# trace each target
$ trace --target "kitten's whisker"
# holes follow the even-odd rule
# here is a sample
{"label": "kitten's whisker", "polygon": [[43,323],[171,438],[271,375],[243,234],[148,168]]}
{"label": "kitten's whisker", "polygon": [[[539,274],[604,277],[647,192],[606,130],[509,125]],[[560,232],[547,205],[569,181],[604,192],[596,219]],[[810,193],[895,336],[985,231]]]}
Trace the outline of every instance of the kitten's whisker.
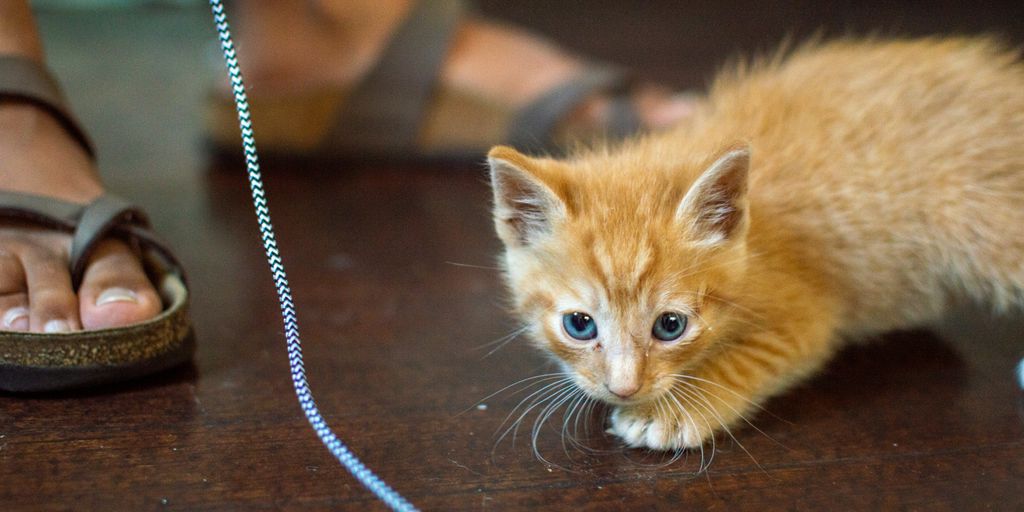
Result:
{"label": "kitten's whisker", "polygon": [[[718,394],[701,386],[695,382],[692,382],[687,379],[677,379],[678,382],[700,393],[709,395],[715,398],[734,413],[745,422],[753,428],[757,429],[746,416],[732,406]],[[756,406],[756,404],[735,393],[734,394],[739,398],[746,401],[748,404]],[[723,386],[720,386],[723,390],[732,391]],[[710,381],[705,381],[709,383],[714,383]]]}
{"label": "kitten's whisker", "polygon": [[[569,378],[572,376],[565,372],[552,372],[554,373],[541,374],[527,377],[508,385],[482,398],[481,401],[489,399],[517,385],[528,382],[533,380],[554,378],[558,377],[565,378]],[[517,390],[513,394],[521,392],[523,390]],[[537,383],[533,383],[532,385]]]}
{"label": "kitten's whisker", "polygon": [[489,347],[494,346],[491,350],[486,353],[481,359],[485,359],[493,354],[502,348],[507,344],[530,329],[530,325],[528,324],[518,328],[507,334],[490,342],[481,345],[474,348],[474,350],[482,350]]}
{"label": "kitten's whisker", "polygon": [[571,456],[568,452],[568,448],[566,444],[566,439],[568,432],[568,425],[572,418],[572,416],[576,411],[577,407],[581,404],[583,399],[585,398],[585,394],[579,393],[574,399],[570,401],[568,406],[563,416],[563,420],[560,433],[563,451],[568,459],[571,461]]}
{"label": "kitten's whisker", "polygon": [[582,392],[580,403],[575,412],[575,417],[572,421],[573,425],[571,434],[567,431],[568,423],[566,423],[566,430],[563,434],[568,434],[568,441],[577,452],[585,455],[589,453],[594,453],[592,449],[579,440],[579,426],[581,419],[588,415],[589,409],[593,400],[587,393]]}
{"label": "kitten's whisker", "polygon": [[569,434],[569,424],[572,420],[572,415],[575,414],[575,421],[573,426],[573,430],[580,425],[580,415],[585,407],[590,398],[587,394],[581,390],[580,396],[569,404],[569,410],[563,418],[562,425],[562,450],[571,462],[572,458],[568,452],[568,447],[564,444],[567,436],[568,441],[577,452],[585,453],[580,448],[580,441],[575,438],[573,433]]}
{"label": "kitten's whisker", "polygon": [[473,348],[473,350],[481,350],[492,346],[496,344],[501,343],[507,339],[508,337],[517,335],[523,332],[529,328],[529,324],[526,324],[516,328],[509,332],[491,341],[484,343]]}
{"label": "kitten's whisker", "polygon": [[719,383],[691,375],[683,374],[670,374],[669,377],[673,377],[677,380],[692,381],[701,382],[706,384],[710,384],[715,387],[722,390],[760,410],[765,411],[764,409],[755,402],[730,388]]}
{"label": "kitten's whisker", "polygon": [[[708,428],[713,445],[716,441],[714,433],[715,429],[711,427],[711,424],[707,416],[698,409],[702,409],[708,413],[731,437],[732,435],[723,421],[720,415],[715,411],[707,406],[707,400],[698,394],[683,388],[675,387],[672,391],[694,408],[694,413],[700,415]],[[735,436],[732,440],[736,441]]]}
{"label": "kitten's whisker", "polygon": [[[743,447],[734,436],[714,409],[707,406],[707,400],[703,397],[696,393],[692,393],[685,389],[675,388],[674,391],[681,398],[693,407],[696,414],[700,415],[708,428],[711,435],[711,440],[714,451],[717,447],[717,440],[715,432],[708,419],[708,415],[717,422],[728,435],[742,448]],[[707,415],[699,410],[702,409],[709,414]],[[748,456],[757,463],[748,452]]]}
{"label": "kitten's whisker", "polygon": [[704,295],[714,300],[748,313],[757,317],[763,320],[767,320],[765,316],[747,307],[741,305],[733,301],[725,299],[720,296],[710,293],[705,293]]}
{"label": "kitten's whisker", "polygon": [[[699,444],[699,448],[701,456],[701,460],[696,474],[706,471],[712,463],[716,453],[716,443],[712,435],[712,446],[710,458],[706,458],[704,443]],[[680,411],[685,415],[695,430],[698,428],[693,416],[689,412],[688,408],[684,406],[674,392],[674,388],[669,388],[669,393],[667,396],[671,397]],[[709,430],[711,429],[710,425],[707,421],[706,417],[702,417],[703,421],[708,425]],[[689,403],[683,396],[682,398]]]}
{"label": "kitten's whisker", "polygon": [[581,391],[578,387],[574,386],[560,394],[545,407],[538,415],[534,422],[531,434],[531,443],[534,454],[537,459],[550,466],[561,467],[549,461],[540,454],[537,444],[540,432],[543,427],[554,413],[563,405]]}
{"label": "kitten's whisker", "polygon": [[[717,440],[715,436],[714,430],[711,426],[711,424],[706,415],[697,408],[694,408],[693,412],[700,417],[702,421],[708,429],[708,433],[710,434],[711,448],[712,453],[711,458],[705,466],[703,471],[708,471],[713,461],[714,457],[717,452]],[[700,428],[694,423],[695,430]],[[688,404],[694,405],[688,400],[686,400]]]}
{"label": "kitten's whisker", "polygon": [[[732,439],[749,458],[763,471],[765,470],[757,460],[735,436],[732,431],[715,409],[708,397],[702,394],[708,392],[697,387],[692,383],[683,383],[685,387],[678,389],[679,392],[684,393],[692,398],[695,405],[708,412],[722,427],[722,428]],[[732,409],[727,403],[723,402],[727,408]],[[712,394],[720,401],[722,398]],[[686,389],[687,386],[693,390]],[[743,421],[746,421],[744,417]]]}
{"label": "kitten's whisker", "polygon": [[706,321],[703,316],[702,316],[695,310],[691,310],[690,312],[694,314],[700,322],[707,326],[709,330],[714,330],[714,326],[709,322]]}
{"label": "kitten's whisker", "polygon": [[[723,390],[753,407],[768,414],[774,415],[768,410],[756,403],[748,399],[739,393],[725,386],[710,380],[686,374],[669,374],[668,376],[680,380],[696,381],[712,385],[719,389]],[[776,416],[776,418],[781,419]]]}
{"label": "kitten's whisker", "polygon": [[[588,424],[593,403],[594,400],[588,395],[579,414],[577,416],[573,428],[573,435],[574,439],[579,439],[580,422],[583,421],[584,427],[584,435],[588,435],[589,426]],[[589,436],[587,438],[589,441]]]}
{"label": "kitten's whisker", "polygon": [[[671,388],[666,395],[674,401],[676,409],[684,416],[679,418],[680,423],[688,420],[694,429],[697,429],[695,421],[688,408],[681,403]],[[708,468],[713,460],[715,453],[714,444],[712,447],[710,459],[707,458],[703,443],[700,443],[699,450],[701,456],[697,471],[693,474],[699,474]],[[685,448],[681,446],[679,448]]]}
{"label": "kitten's whisker", "polygon": [[738,316],[729,319],[729,321],[732,321],[743,324],[758,330],[763,329],[765,325],[764,321],[755,321],[756,319],[751,320]]}
{"label": "kitten's whisker", "polygon": [[[750,320],[742,317],[736,318],[731,318],[728,320],[739,322],[749,326],[759,328],[763,327],[763,321],[767,321],[767,317],[751,309],[734,302],[728,301],[718,296],[709,293],[701,292],[685,292],[682,294],[704,297],[708,297],[717,302],[721,302],[727,306],[735,308],[754,317],[757,321]],[[696,310],[692,312],[703,322],[708,323],[699,314]]]}
{"label": "kitten's whisker", "polygon": [[[594,409],[601,406],[600,402],[592,399],[588,408],[587,413],[587,421],[584,422],[584,433],[589,439],[592,434],[590,427],[593,423],[592,417]],[[603,421],[598,422],[603,425]]]}
{"label": "kitten's whisker", "polygon": [[[596,407],[601,407],[601,402],[592,398],[590,398],[583,414],[583,430],[585,438],[589,441],[592,439],[593,432],[591,430],[591,426],[595,421],[593,414]],[[613,453],[613,450],[595,448],[589,445],[584,445],[583,447],[587,452],[592,454],[601,453]]]}
{"label": "kitten's whisker", "polygon": [[[556,381],[546,384],[541,388],[536,390],[524,398],[512,409],[498,428],[498,431],[502,429],[516,413],[523,404],[533,399],[519,417],[508,427],[510,428],[522,420],[525,416],[540,400],[549,398],[551,393],[557,392],[561,387],[571,383],[571,377],[564,377]],[[498,440],[498,443],[508,433],[507,429]],[[548,397],[543,396],[544,393],[549,393]]]}
{"label": "kitten's whisker", "polygon": [[501,271],[502,269],[498,267],[478,265],[451,261],[446,261],[443,263],[450,265],[458,267],[479,269]]}
{"label": "kitten's whisker", "polygon": [[[588,395],[583,411],[577,415],[576,421],[574,427],[574,437],[579,437],[579,423],[582,417],[583,425],[583,430],[585,438],[589,441],[591,439],[592,433],[590,426],[594,421],[592,416],[595,408],[602,404]],[[582,443],[577,440],[574,444],[584,452],[590,454],[609,453],[613,453],[615,450],[598,449]]]}
{"label": "kitten's whisker", "polygon": [[531,431],[531,435],[537,432],[539,423],[542,423],[542,419],[546,420],[549,410],[552,414],[562,403],[562,399],[572,397],[576,392],[575,386],[568,386],[552,394],[553,398],[543,407],[536,417]]}
{"label": "kitten's whisker", "polygon": [[492,456],[498,445],[511,431],[512,434],[512,444],[515,445],[515,441],[517,436],[518,428],[521,424],[523,419],[536,407],[557,397],[560,393],[564,391],[562,388],[555,388],[549,392],[546,396],[539,397],[531,402],[527,408],[501,435],[497,440],[492,451]]}
{"label": "kitten's whisker", "polygon": [[592,399],[590,396],[585,393],[583,395],[584,398],[580,410],[577,414],[574,422],[573,423],[573,432],[572,436],[573,440],[578,442],[579,423],[581,418],[589,409]]}
{"label": "kitten's whisker", "polygon": [[485,359],[489,357],[512,341],[517,338],[528,329],[524,329],[514,333],[507,336],[496,346],[485,354],[481,359]]}
{"label": "kitten's whisker", "polygon": [[499,425],[493,434],[496,438],[494,444],[494,450],[511,433],[511,443],[514,448],[518,437],[518,431],[524,420],[537,408],[557,398],[570,386],[570,382],[557,382],[544,387],[536,392],[520,401]]}
{"label": "kitten's whisker", "polygon": [[[538,401],[546,399],[545,394],[550,395],[557,392],[570,383],[571,379],[566,377],[553,382],[546,383],[539,389],[535,390],[529,395],[523,398],[510,412],[506,418],[506,422],[528,401],[527,407],[529,407],[539,402]],[[501,426],[504,426],[504,421]],[[527,412],[525,410],[523,414]]]}
{"label": "kitten's whisker", "polygon": [[[675,415],[671,414],[672,409],[670,405],[665,403],[665,394],[657,398],[655,405],[658,410],[667,421],[675,422],[676,420]],[[681,447],[675,449],[671,458],[660,467],[667,467],[675,463],[682,457],[683,451]]]}
{"label": "kitten's whisker", "polygon": [[514,391],[510,396],[520,393],[531,387],[540,383],[560,376],[564,378],[568,378],[568,374],[561,372],[552,373],[533,376],[522,379],[506,386],[480,399],[466,409],[456,414],[455,417],[459,416],[474,409],[479,405],[489,399],[511,388],[524,383],[531,382],[521,389]]}
{"label": "kitten's whisker", "polygon": [[700,388],[696,388],[692,383],[685,383],[685,385],[691,387],[696,391],[689,391],[682,387],[678,390],[692,397],[696,400],[695,405],[700,405],[719,422],[722,428],[736,444],[743,450],[759,469],[767,475],[767,471],[760,464],[757,460],[733,434],[726,423],[720,415],[715,411],[713,406],[707,398],[701,394]]}
{"label": "kitten's whisker", "polygon": [[778,441],[758,427],[749,419],[739,411],[732,406],[719,395],[693,382],[685,382],[685,385],[690,387],[695,391],[709,395],[716,399],[735,414],[747,424],[756,431],[777,445],[787,450],[790,449]]}

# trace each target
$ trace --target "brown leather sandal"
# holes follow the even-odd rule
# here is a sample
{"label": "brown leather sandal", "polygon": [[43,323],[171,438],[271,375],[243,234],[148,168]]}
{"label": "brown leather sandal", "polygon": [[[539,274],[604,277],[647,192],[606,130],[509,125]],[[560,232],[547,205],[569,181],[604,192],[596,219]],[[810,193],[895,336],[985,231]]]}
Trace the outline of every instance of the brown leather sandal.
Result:
{"label": "brown leather sandal", "polygon": [[[194,350],[194,338],[188,313],[189,296],[181,266],[168,248],[152,234],[146,216],[141,210],[110,194],[104,195],[85,206],[46,197],[0,191],[0,218],[11,219],[73,234],[70,255],[70,272],[75,290],[79,286],[89,257],[99,241],[111,237],[123,239],[138,250],[146,270],[163,301],[163,311],[154,318],[137,324],[117,328],[59,333],[0,332],[0,390],[15,392],[39,392],[109,383],[138,377],[180,364],[190,359]],[[11,100],[34,103],[50,112],[92,157],[94,153],[88,139],[68,110],[55,80],[36,62],[20,57],[0,57],[0,101]]]}
{"label": "brown leather sandal", "polygon": [[[553,152],[573,141],[601,137],[617,139],[637,132],[641,124],[631,99],[634,83],[622,72],[610,66],[593,64],[576,78],[554,89],[518,111],[466,92],[437,86],[437,78],[466,7],[460,0],[420,0],[398,28],[372,70],[355,86],[287,96],[258,93],[249,99],[251,110],[261,129],[255,134],[262,156],[298,159],[330,160],[341,159],[404,161],[481,161],[491,145],[505,142],[527,152]],[[210,96],[205,116],[209,141],[218,156],[240,156],[237,119],[231,98],[223,94]],[[597,93],[610,94],[611,107],[607,125],[584,133],[568,133],[559,126],[575,108]]]}

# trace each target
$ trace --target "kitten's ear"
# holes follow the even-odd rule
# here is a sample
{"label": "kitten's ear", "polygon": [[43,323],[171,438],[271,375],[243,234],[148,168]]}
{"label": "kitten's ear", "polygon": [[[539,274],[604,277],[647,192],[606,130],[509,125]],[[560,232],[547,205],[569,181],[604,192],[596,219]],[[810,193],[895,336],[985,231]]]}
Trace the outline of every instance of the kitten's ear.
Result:
{"label": "kitten's ear", "polygon": [[539,163],[509,147],[496,146],[488,154],[492,187],[494,195],[494,218],[498,234],[505,244],[511,247],[529,245],[536,237],[551,232],[552,224],[566,216],[565,204],[557,195],[538,175]]}
{"label": "kitten's ear", "polygon": [[676,219],[684,225],[691,240],[701,245],[715,245],[742,237],[745,233],[748,215],[747,208],[747,189],[750,158],[749,148],[745,146],[735,146],[728,150],[701,174],[682,200],[677,210]]}

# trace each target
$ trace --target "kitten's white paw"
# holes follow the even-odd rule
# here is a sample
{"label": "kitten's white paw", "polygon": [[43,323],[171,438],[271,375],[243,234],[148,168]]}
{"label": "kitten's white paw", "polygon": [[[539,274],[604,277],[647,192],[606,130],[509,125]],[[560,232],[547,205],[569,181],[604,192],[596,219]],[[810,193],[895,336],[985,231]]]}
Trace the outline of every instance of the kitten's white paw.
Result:
{"label": "kitten's white paw", "polygon": [[709,433],[697,427],[691,422],[677,420],[673,418],[664,418],[651,411],[646,411],[641,408],[630,408],[618,407],[613,412],[610,418],[610,427],[607,432],[620,438],[627,446],[635,448],[646,448],[654,450],[673,450],[683,448],[696,448],[701,446]]}
{"label": "kitten's white paw", "polygon": [[648,431],[653,423],[653,418],[642,416],[644,415],[632,414],[623,408],[619,407],[614,409],[610,419],[610,427],[607,432],[618,437],[624,441],[626,445],[636,448],[646,446],[646,439]]}

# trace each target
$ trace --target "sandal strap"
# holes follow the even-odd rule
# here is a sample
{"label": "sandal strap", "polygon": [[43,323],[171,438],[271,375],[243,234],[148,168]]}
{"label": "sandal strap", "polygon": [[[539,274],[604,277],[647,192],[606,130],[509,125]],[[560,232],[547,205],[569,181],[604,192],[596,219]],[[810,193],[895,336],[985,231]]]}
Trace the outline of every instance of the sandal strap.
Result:
{"label": "sandal strap", "polygon": [[553,135],[557,126],[570,112],[595,93],[600,91],[612,93],[614,97],[611,110],[608,135],[621,137],[635,132],[639,125],[638,118],[628,97],[630,81],[625,74],[616,68],[608,66],[592,66],[573,79],[553,89],[522,109],[510,124],[508,133],[509,143],[516,148],[527,151],[546,151],[554,147]]}
{"label": "sandal strap", "polygon": [[373,153],[399,152],[415,150],[422,120],[427,110],[437,78],[465,7],[461,0],[422,0],[417,2],[393,36],[376,64],[346,100],[325,141],[339,149],[356,147]]}
{"label": "sandal strap", "polygon": [[73,234],[70,252],[69,267],[73,287],[77,290],[84,275],[86,265],[98,243],[106,238],[113,237],[123,239],[136,246],[151,251],[165,268],[183,277],[182,267],[167,245],[151,232],[147,216],[142,210],[114,194],[104,194],[85,206],[43,196],[10,192],[0,192],[0,217],[24,221]]}
{"label": "sandal strap", "polygon": [[3,54],[0,58],[0,99],[10,97],[35,104],[49,112],[81,146],[91,158],[95,158],[95,152],[92,143],[67,106],[66,100],[56,80],[40,62],[23,57]]}
{"label": "sandal strap", "polygon": [[76,220],[83,206],[81,205],[42,196],[4,191],[0,191],[0,218],[21,221],[40,226],[69,232],[73,230]]}
{"label": "sandal strap", "polygon": [[73,285],[77,288],[84,273],[86,265],[98,242],[111,233],[114,229],[124,225],[136,225],[144,227],[149,227],[148,219],[144,213],[125,200],[112,195],[104,195],[99,197],[82,209],[73,236],[70,251],[70,267]]}

